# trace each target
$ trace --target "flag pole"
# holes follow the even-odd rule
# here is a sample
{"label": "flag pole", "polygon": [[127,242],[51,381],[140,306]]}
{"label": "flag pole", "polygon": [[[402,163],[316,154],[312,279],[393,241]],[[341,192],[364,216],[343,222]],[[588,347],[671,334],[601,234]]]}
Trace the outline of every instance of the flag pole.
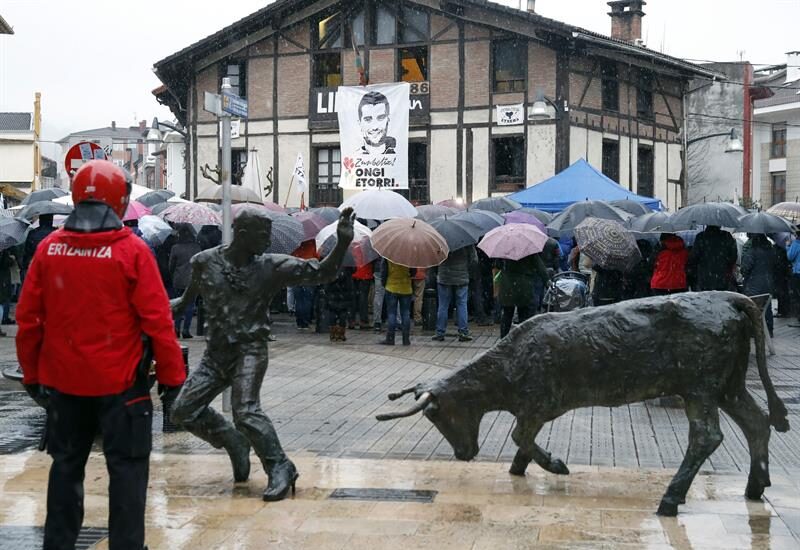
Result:
{"label": "flag pole", "polygon": [[290,182],[289,187],[288,187],[286,199],[284,203],[284,208],[286,208],[288,203],[288,201],[291,191],[293,182],[295,177],[294,172],[291,177]]}

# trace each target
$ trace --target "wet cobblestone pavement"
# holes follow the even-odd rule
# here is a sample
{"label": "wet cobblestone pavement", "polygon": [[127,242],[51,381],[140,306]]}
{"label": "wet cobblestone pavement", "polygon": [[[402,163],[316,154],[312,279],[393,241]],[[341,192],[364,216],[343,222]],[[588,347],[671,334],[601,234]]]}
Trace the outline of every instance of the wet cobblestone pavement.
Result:
{"label": "wet cobblestone pavement", "polygon": [[[724,442],[702,469],[677,520],[664,520],[653,515],[661,494],[682,459],[688,428],[683,410],[651,402],[610,409],[598,407],[576,410],[546,426],[537,441],[569,464],[573,474],[559,479],[532,466],[526,479],[517,481],[505,472],[516,448],[508,437],[514,420],[507,414],[488,414],[482,423],[479,465],[455,462],[450,447],[421,415],[391,423],[376,423],[374,413],[393,406],[386,399],[387,392],[439,376],[491,345],[497,337],[497,327],[473,327],[475,341],[460,344],[453,337],[440,344],[415,328],[411,348],[376,346],[379,335],[369,331],[348,331],[346,344],[330,344],[326,335],[296,332],[289,317],[276,315],[274,342],[262,397],[284,445],[293,457],[299,456],[302,475],[296,499],[267,505],[258,500],[266,479],[258,466],[249,485],[234,487],[225,455],[186,433],[162,434],[160,410],[155,417],[155,442],[148,516],[148,543],[155,548],[525,548],[529,547],[734,548],[800,548],[800,408],[800,329],[777,319],[775,346],[778,354],[769,358],[771,376],[790,413],[792,432],[771,435],[772,482],[763,503],[748,503],[742,497],[749,460],[744,437],[723,414]],[[17,526],[28,537],[42,524],[48,456],[35,452],[44,416],[16,383],[0,380],[0,468],[3,472],[0,494],[0,527]],[[433,503],[341,501],[327,499],[332,491],[345,488],[438,490]],[[106,476],[100,453],[93,453],[90,463],[86,526],[102,528],[106,525]],[[0,367],[15,365],[13,338],[0,339]],[[748,387],[766,407],[754,363],[748,372]],[[205,346],[201,339],[183,340],[190,347],[190,365],[196,365]],[[0,531],[0,541],[8,541],[10,532]]]}

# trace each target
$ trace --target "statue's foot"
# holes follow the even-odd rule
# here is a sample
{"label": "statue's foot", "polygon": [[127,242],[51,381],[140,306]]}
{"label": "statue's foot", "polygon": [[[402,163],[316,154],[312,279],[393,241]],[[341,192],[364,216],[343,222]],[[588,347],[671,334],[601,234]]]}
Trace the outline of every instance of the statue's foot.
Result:
{"label": "statue's foot", "polygon": [[295,491],[295,485],[299,475],[294,464],[287,458],[281,462],[272,466],[268,472],[269,478],[269,483],[263,494],[263,501],[279,501],[287,497],[290,488],[294,497]]}
{"label": "statue's foot", "polygon": [[765,488],[771,486],[768,474],[765,479],[760,479],[759,476],[751,475],[749,478],[745,493],[746,498],[750,500],[761,500]]}
{"label": "statue's foot", "polygon": [[672,500],[668,500],[666,496],[662,500],[656,513],[660,516],[673,517],[677,516],[678,510],[678,503]]}
{"label": "statue's foot", "polygon": [[570,473],[568,468],[562,460],[558,459],[552,459],[548,465],[545,469],[550,472],[555,474],[562,475],[567,475]]}
{"label": "statue's foot", "polygon": [[250,459],[250,453],[251,447],[249,442],[246,437],[237,430],[235,432],[225,447],[231,461],[235,483],[248,481],[251,466]]}
{"label": "statue's foot", "polygon": [[512,462],[508,472],[512,475],[525,477],[526,473],[526,469],[527,465],[518,465]]}

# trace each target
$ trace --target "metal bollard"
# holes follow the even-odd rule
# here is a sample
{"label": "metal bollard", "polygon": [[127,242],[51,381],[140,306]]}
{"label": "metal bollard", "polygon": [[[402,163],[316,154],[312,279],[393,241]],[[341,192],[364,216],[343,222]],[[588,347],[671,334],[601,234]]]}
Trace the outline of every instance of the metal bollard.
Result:
{"label": "metal bollard", "polygon": [[423,318],[423,330],[432,331],[436,329],[437,307],[437,293],[436,289],[430,288],[424,289],[423,298],[422,314]]}
{"label": "metal bollard", "polygon": [[[162,430],[163,433],[172,433],[181,431],[185,431],[183,427],[172,422],[170,416],[170,411],[175,397],[168,399],[164,399],[166,393],[162,398],[163,419]],[[187,376],[188,376],[189,366],[188,367],[189,359],[189,349],[185,346],[181,346],[182,355]]]}

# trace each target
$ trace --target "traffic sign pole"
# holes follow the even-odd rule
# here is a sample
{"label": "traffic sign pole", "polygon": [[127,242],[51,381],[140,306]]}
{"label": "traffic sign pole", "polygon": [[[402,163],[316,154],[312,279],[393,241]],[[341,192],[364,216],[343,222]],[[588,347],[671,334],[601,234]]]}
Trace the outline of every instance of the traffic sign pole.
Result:
{"label": "traffic sign pole", "polygon": [[[222,196],[222,243],[228,246],[232,240],[232,229],[231,225],[232,221],[231,202],[231,114],[223,110],[220,115],[222,130],[222,161],[221,174]],[[229,388],[223,392],[223,412],[230,412],[232,408],[231,403],[231,389]],[[222,81],[222,94],[231,89],[229,78],[226,77]]]}

